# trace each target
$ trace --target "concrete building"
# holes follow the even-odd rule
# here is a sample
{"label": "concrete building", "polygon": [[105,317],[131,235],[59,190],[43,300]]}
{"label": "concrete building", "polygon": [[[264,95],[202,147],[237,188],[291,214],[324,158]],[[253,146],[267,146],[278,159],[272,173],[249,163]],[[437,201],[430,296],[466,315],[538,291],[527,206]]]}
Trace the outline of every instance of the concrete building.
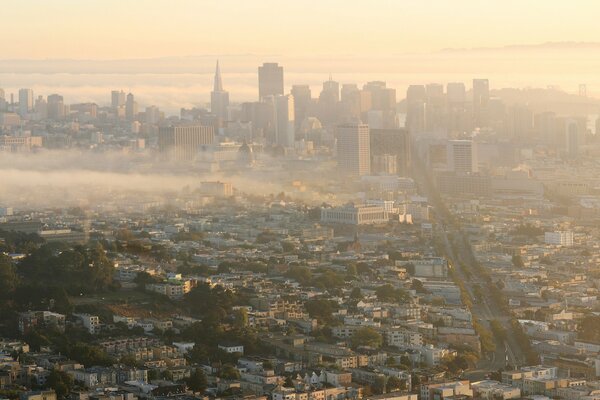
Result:
{"label": "concrete building", "polygon": [[126,100],[126,95],[124,91],[120,90],[114,90],[112,91],[111,92],[111,106],[113,109],[117,109],[121,107],[125,106]]}
{"label": "concrete building", "polygon": [[138,107],[137,103],[134,98],[134,94],[130,93],[126,96],[125,111],[125,116],[128,121],[133,121],[136,119],[138,112]]}
{"label": "concrete building", "polygon": [[474,396],[483,400],[500,400],[519,399],[521,396],[521,389],[516,387],[491,380],[484,380],[482,381],[472,383],[472,387]]}
{"label": "concrete building", "polygon": [[83,325],[88,331],[91,335],[98,333],[101,328],[100,321],[99,317],[95,315],[85,314],[72,314],[81,320]]}
{"label": "concrete building", "polygon": [[295,126],[294,103],[294,99],[293,95],[283,95],[279,96],[276,96],[274,100],[275,106],[275,144],[285,147],[293,147],[295,138]]}
{"label": "concrete building", "polygon": [[462,381],[458,381],[427,384],[422,384],[420,387],[420,400],[441,400],[455,398],[459,396],[473,397],[473,391],[470,383],[467,379]]}
{"label": "concrete building", "polygon": [[259,91],[259,100],[261,100],[267,96],[275,96],[284,94],[284,76],[283,67],[278,65],[278,63],[264,63],[262,66],[258,67]]}
{"label": "concrete building", "polygon": [[177,126],[161,127],[159,134],[159,138],[158,143],[160,152],[174,158],[179,161],[190,161],[195,159],[202,146],[209,145],[214,142],[214,127],[198,125],[181,125]]}
{"label": "concrete building", "polygon": [[478,168],[476,145],[472,140],[449,140],[447,146],[447,170],[458,173],[472,173],[477,172]]}
{"label": "concrete building", "polygon": [[369,126],[365,124],[345,124],[338,126],[337,132],[338,134],[337,141],[337,150],[338,168],[343,175],[349,175],[357,177],[367,175],[371,173],[370,135]]}
{"label": "concrete building", "polygon": [[19,114],[22,118],[26,116],[33,111],[34,101],[33,89],[24,88],[19,90],[18,96],[19,100]]}
{"label": "concrete building", "polygon": [[202,182],[200,188],[203,194],[206,194],[221,197],[229,197],[233,195],[233,185],[229,182],[223,182],[217,181],[215,182]]}
{"label": "concrete building", "polygon": [[47,97],[47,118],[55,120],[61,120],[65,118],[66,114],[66,110],[64,102],[63,96],[56,94],[52,94]]}
{"label": "concrete building", "polygon": [[388,214],[384,207],[375,205],[346,205],[346,206],[330,208],[321,208],[321,222],[326,223],[331,223],[357,225],[378,224],[387,223],[389,219]]}
{"label": "concrete building", "polygon": [[573,246],[574,242],[574,236],[572,231],[556,231],[552,232],[545,232],[544,237],[544,242],[550,245],[569,246]]}
{"label": "concrete building", "polygon": [[489,125],[489,105],[490,101],[489,80],[487,79],[473,79],[473,120],[475,127],[484,127]]}
{"label": "concrete building", "polygon": [[395,157],[396,170],[398,175],[406,176],[410,170],[411,162],[411,142],[409,133],[407,129],[369,129],[370,147],[370,151],[373,159],[373,163],[376,164],[378,156],[390,155]]}

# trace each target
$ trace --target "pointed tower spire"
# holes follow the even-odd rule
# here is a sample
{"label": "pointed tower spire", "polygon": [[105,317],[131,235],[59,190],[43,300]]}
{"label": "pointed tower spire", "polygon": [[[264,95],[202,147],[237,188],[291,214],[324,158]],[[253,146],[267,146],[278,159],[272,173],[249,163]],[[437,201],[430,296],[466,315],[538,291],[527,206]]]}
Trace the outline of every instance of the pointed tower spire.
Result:
{"label": "pointed tower spire", "polygon": [[219,62],[217,59],[216,65],[216,69],[214,79],[214,87],[213,91],[215,92],[219,92],[223,91],[223,88],[221,76],[219,64]]}

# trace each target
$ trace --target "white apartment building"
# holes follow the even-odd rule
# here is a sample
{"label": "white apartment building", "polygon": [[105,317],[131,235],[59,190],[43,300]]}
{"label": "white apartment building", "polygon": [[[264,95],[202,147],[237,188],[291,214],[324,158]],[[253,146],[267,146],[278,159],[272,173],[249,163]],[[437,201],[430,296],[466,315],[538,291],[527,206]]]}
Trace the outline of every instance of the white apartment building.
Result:
{"label": "white apartment building", "polygon": [[546,244],[552,245],[569,246],[573,246],[574,242],[574,236],[572,231],[555,231],[553,232],[545,232],[544,236],[544,240]]}
{"label": "white apartment building", "polygon": [[95,334],[99,332],[101,328],[100,320],[98,316],[87,314],[72,314],[76,317],[82,321],[83,325],[88,331],[91,334]]}

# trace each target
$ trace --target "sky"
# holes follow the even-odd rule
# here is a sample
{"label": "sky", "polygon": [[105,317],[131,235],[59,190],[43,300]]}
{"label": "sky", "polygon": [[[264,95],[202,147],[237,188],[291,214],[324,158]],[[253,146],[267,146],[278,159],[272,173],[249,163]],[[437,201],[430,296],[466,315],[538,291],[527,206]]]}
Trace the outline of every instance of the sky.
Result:
{"label": "sky", "polygon": [[2,6],[3,36],[0,59],[123,59],[202,55],[247,54],[301,56],[369,54],[400,54],[418,52],[432,52],[447,48],[470,48],[554,42],[600,42],[600,31],[597,27],[597,17],[600,13],[600,2],[593,0],[299,0],[71,0],[18,0]]}

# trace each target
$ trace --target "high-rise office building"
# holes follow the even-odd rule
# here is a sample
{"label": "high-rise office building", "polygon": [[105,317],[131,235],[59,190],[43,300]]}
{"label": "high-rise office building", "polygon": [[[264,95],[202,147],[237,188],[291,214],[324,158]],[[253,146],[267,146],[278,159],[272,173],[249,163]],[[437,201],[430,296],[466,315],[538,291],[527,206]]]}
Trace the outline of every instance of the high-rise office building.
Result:
{"label": "high-rise office building", "polygon": [[136,119],[138,112],[138,108],[137,103],[134,98],[134,94],[130,93],[126,95],[125,111],[125,115],[127,120],[129,121],[133,121]]}
{"label": "high-rise office building", "polygon": [[295,128],[294,105],[294,99],[293,95],[283,95],[275,97],[275,118],[276,122],[275,140],[276,144],[285,147],[293,147],[295,138]]}
{"label": "high-rise office building", "polygon": [[447,128],[450,136],[467,132],[472,131],[473,120],[472,113],[468,106],[466,92],[465,84],[461,82],[452,82],[447,84],[447,92],[446,96],[447,102]]}
{"label": "high-rise office building", "polygon": [[327,81],[323,82],[323,88],[319,96],[318,107],[318,115],[320,120],[325,124],[330,124],[338,121],[337,113],[340,94],[340,87],[338,82],[334,81],[331,78]]}
{"label": "high-rise office building", "polygon": [[19,90],[19,113],[21,117],[25,116],[33,110],[34,103],[33,90],[25,88]]}
{"label": "high-rise office building", "polygon": [[339,125],[337,131],[337,151],[338,167],[341,173],[345,175],[351,175],[357,177],[370,174],[370,156],[370,135],[369,126],[365,124],[350,123]]}
{"label": "high-rise office building", "polygon": [[478,171],[478,163],[476,147],[476,143],[471,140],[449,140],[447,144],[447,166],[449,171],[462,174],[467,173],[473,173]]}
{"label": "high-rise office building", "polygon": [[411,145],[409,133],[407,129],[370,129],[370,150],[372,158],[376,156],[390,155],[395,157],[395,163],[398,175],[407,176],[411,165]]}
{"label": "high-rise office building", "polygon": [[111,92],[111,106],[113,109],[117,109],[120,107],[124,106],[126,101],[126,95],[124,91],[114,90],[112,91]]}
{"label": "high-rise office building", "polygon": [[278,63],[264,63],[263,65],[258,67],[259,89],[259,100],[261,100],[265,97],[271,95],[275,96],[284,94],[284,78],[283,67],[278,65]]}
{"label": "high-rise office building", "polygon": [[[274,105],[272,101],[264,101],[260,102],[246,102],[241,105],[241,115],[243,121],[250,121],[252,124],[252,136],[255,141],[267,140],[271,143],[275,142],[274,138],[275,122],[274,113],[275,115]],[[272,99],[272,96],[266,99]]]}
{"label": "high-rise office building", "polygon": [[296,126],[297,128],[308,115],[308,112],[311,104],[312,98],[311,90],[309,85],[293,85],[291,91],[294,98],[294,110],[295,116]]}
{"label": "high-rise office building", "polygon": [[426,115],[425,124],[427,132],[432,133],[445,133],[446,124],[445,123],[445,106],[444,89],[443,85],[435,83],[426,85]]}
{"label": "high-rise office building", "polygon": [[383,128],[396,128],[396,89],[386,87],[386,82],[380,81],[373,81],[363,85],[363,90],[370,93],[371,97],[371,106],[369,111],[380,111],[381,126]]}
{"label": "high-rise office building", "polygon": [[214,129],[212,126],[192,125],[173,126],[161,127],[159,131],[158,144],[160,152],[173,158],[178,161],[190,161],[195,159],[202,146],[213,144],[214,140]]}
{"label": "high-rise office building", "polygon": [[473,116],[475,127],[485,127],[489,125],[489,104],[490,98],[489,83],[489,79],[473,79]]}
{"label": "high-rise office building", "polygon": [[359,90],[356,84],[343,84],[341,91],[341,116],[343,121],[348,122],[364,121],[367,120],[367,112],[372,109],[372,95],[370,91],[366,90]]}
{"label": "high-rise office building", "polygon": [[158,124],[163,118],[163,114],[157,106],[152,105],[147,107],[146,108],[144,113],[145,121],[146,123],[151,124]]}
{"label": "high-rise office building", "polygon": [[335,102],[341,101],[340,100],[340,86],[339,82],[333,81],[331,76],[330,76],[328,81],[323,82],[322,94],[323,96],[323,93],[327,93],[327,95],[332,97]]}
{"label": "high-rise office building", "polygon": [[572,119],[566,120],[565,138],[566,136],[566,152],[569,158],[573,158],[577,157],[579,150],[579,129],[577,121]]}
{"label": "high-rise office building", "polygon": [[64,119],[66,114],[65,109],[64,100],[62,96],[57,94],[52,94],[47,96],[47,115],[49,119],[59,120]]}
{"label": "high-rise office building", "polygon": [[221,121],[228,119],[229,93],[223,89],[223,87],[220,69],[218,60],[217,62],[215,74],[214,79],[213,91],[211,93],[211,112]]}
{"label": "high-rise office building", "polygon": [[447,84],[447,97],[448,103],[452,105],[455,104],[462,104],[466,102],[466,91],[465,84],[461,82],[451,82]]}
{"label": "high-rise office building", "polygon": [[426,108],[426,90],[424,85],[410,85],[407,90],[406,101],[407,113],[406,122],[406,126],[412,135],[416,135],[425,131]]}

